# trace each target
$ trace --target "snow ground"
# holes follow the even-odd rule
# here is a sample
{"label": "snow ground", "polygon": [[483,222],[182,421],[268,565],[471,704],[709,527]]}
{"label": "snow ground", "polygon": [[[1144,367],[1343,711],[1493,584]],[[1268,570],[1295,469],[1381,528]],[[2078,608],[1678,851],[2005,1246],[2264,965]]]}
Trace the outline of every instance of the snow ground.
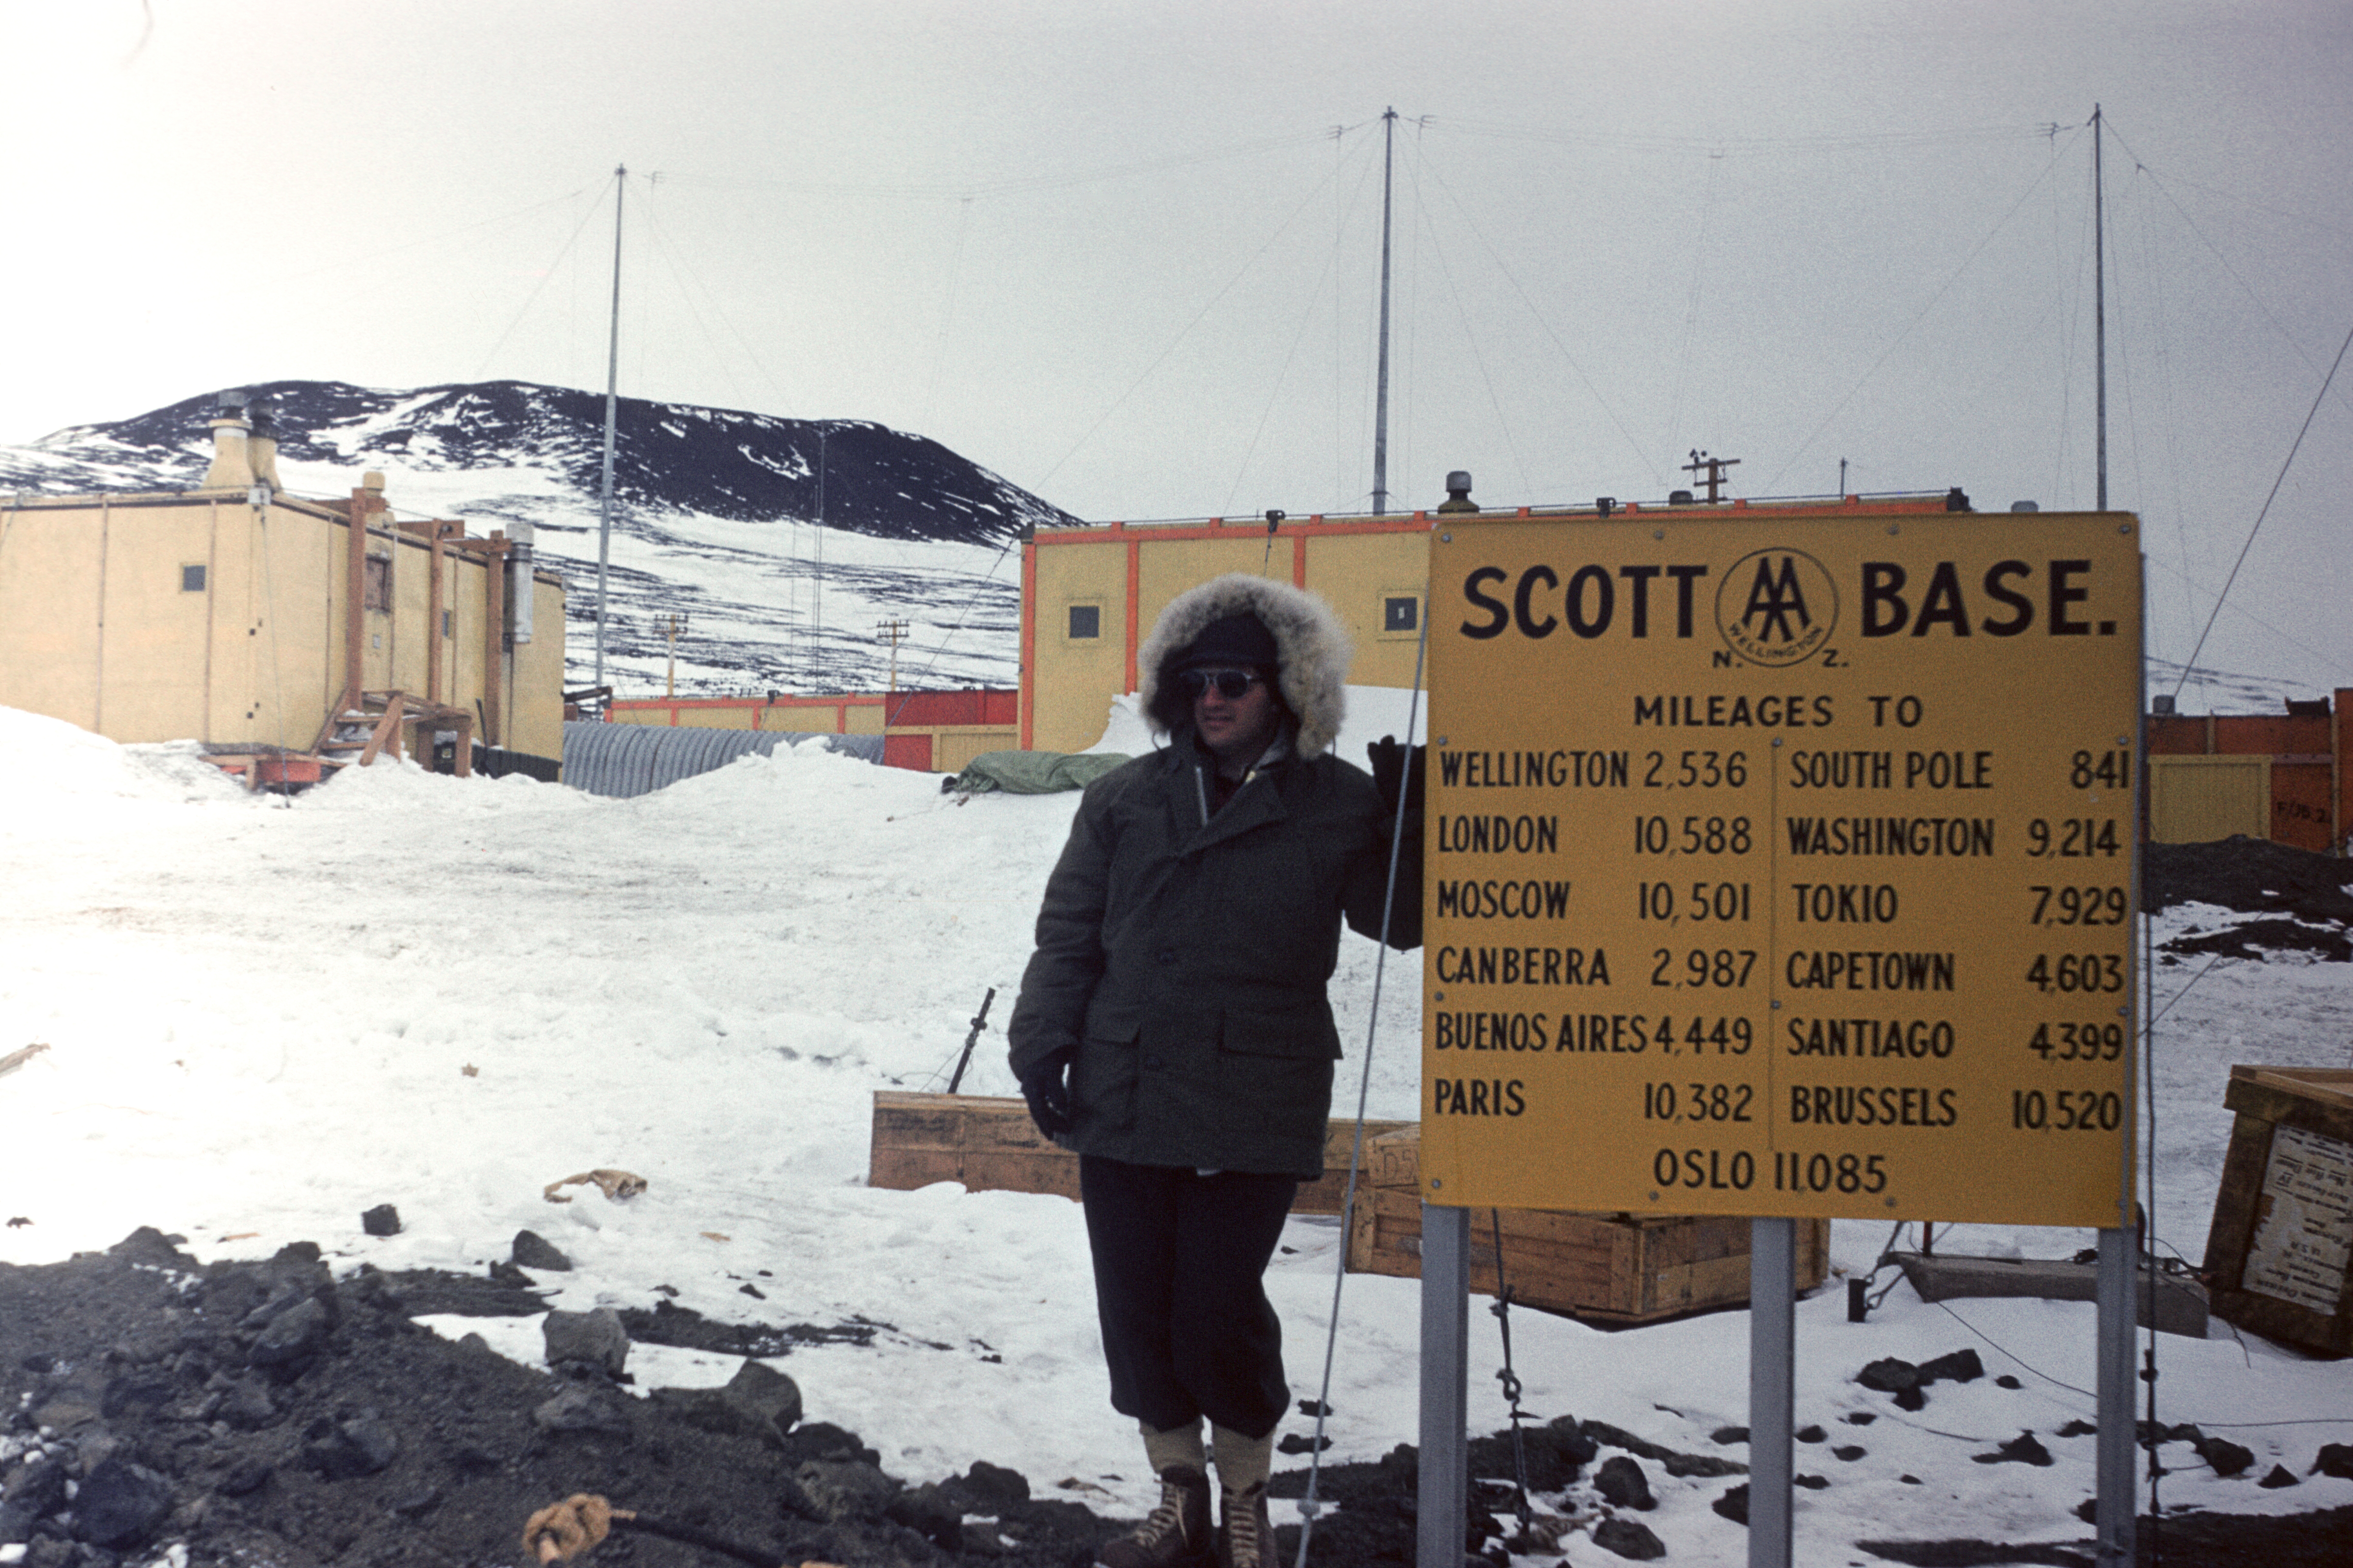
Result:
{"label": "snow ground", "polygon": [[[864,1185],[871,1090],[943,1087],[984,987],[999,994],[966,1088],[1009,1094],[999,1031],[1028,952],[1029,920],[1077,797],[942,797],[936,780],[814,751],[753,758],[636,800],[605,800],[517,777],[461,782],[381,763],[288,803],[246,795],[185,746],[120,747],[54,721],[0,709],[1,1053],[37,1041],[52,1047],[0,1081],[0,1209],[33,1223],[0,1230],[0,1260],[35,1264],[111,1243],[141,1223],[184,1233],[200,1258],[252,1258],[313,1238],[338,1265],[478,1270],[530,1226],[573,1256],[557,1305],[648,1305],[665,1284],[682,1305],[726,1320],[886,1322],[870,1347],[807,1347],[779,1363],[803,1385],[809,1416],[852,1426],[911,1482],[996,1461],[1110,1510],[1147,1506],[1134,1428],[1105,1404],[1080,1210],[1058,1197]],[[1819,1562],[1862,1536],[2083,1539],[2071,1510],[2093,1489],[2092,1441],[2054,1433],[2093,1415],[2091,1306],[2011,1300],[1924,1305],[1899,1283],[1864,1325],[1849,1325],[1836,1282],[1799,1307],[1798,1416],[1870,1451],[1852,1464],[1804,1445],[1798,1467],[1833,1484],[1797,1495],[1799,1559]],[[2157,1226],[2163,1244],[2200,1258],[2230,1121],[2221,1094],[2232,1062],[2346,1066],[2353,1036],[2353,965],[2284,960],[2160,969]],[[2230,1481],[2173,1446],[2161,1500],[2246,1513],[2353,1504],[2353,1482],[2316,1476],[2278,1491],[2253,1484],[2276,1462],[2303,1477],[2322,1442],[2353,1442],[2353,1363],[2316,1363],[2219,1325],[2207,1342],[2160,1339],[2159,1413],[2253,1447],[2255,1467]],[[1709,1452],[1713,1428],[1746,1422],[1746,1315],[1729,1311],[1613,1335],[1527,1310],[1511,1325],[1529,1410],[1605,1419],[1673,1447]],[[1416,1436],[1417,1285],[1349,1276],[1331,1401],[1335,1460],[1368,1459]],[[1293,1220],[1269,1281],[1289,1331],[1294,1394],[1314,1393],[1341,1240],[1335,1220]],[[1410,1118],[1418,1108],[1417,964],[1388,965],[1368,1112]],[[1726,1483],[1652,1477],[1662,1506],[1645,1518],[1681,1563],[1744,1563],[1745,1540],[1707,1509]],[[1969,1345],[2025,1387],[1937,1384],[1916,1415],[1851,1381],[1874,1357],[1925,1359]],[[1375,948],[1349,936],[1336,981],[1349,1101],[1369,1019]],[[1939,1249],[2066,1257],[2089,1233],[1964,1226]],[[1472,1312],[1472,1428],[1504,1426],[1494,1319]],[[546,1182],[607,1164],[648,1177],[641,1198],[544,1203]],[[631,1360],[640,1385],[723,1382],[726,1360],[642,1346]],[[1883,1223],[1838,1223],[1833,1265],[1865,1272],[1888,1237]],[[2057,1457],[2050,1468],[1970,1462],[2030,1426]],[[1345,749],[1402,723],[1395,694],[1363,693]],[[520,1360],[537,1356],[537,1321],[467,1321]],[[406,1228],[388,1239],[363,1235],[360,1212],[392,1201]],[[2192,907],[2159,918],[2158,933],[2225,917]],[[1106,746],[1135,744],[1132,716],[1115,714]]]}

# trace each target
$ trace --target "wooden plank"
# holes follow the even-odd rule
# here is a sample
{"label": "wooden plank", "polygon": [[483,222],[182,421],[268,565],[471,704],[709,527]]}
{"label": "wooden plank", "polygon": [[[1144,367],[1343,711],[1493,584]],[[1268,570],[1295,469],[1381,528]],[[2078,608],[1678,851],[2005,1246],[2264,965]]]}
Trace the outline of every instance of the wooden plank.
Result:
{"label": "wooden plank", "polygon": [[2300,1068],[2240,1065],[2232,1068],[2224,1098],[2225,1108],[2273,1122],[2297,1126],[2353,1143],[2353,1069]]}
{"label": "wooden plank", "polygon": [[[1018,1098],[875,1091],[871,1140],[869,1185],[904,1191],[940,1181],[958,1181],[971,1190],[1050,1193],[1075,1199],[1079,1196],[1078,1156],[1041,1138]],[[1293,1213],[1337,1215],[1341,1212],[1355,1129],[1354,1120],[1334,1120],[1329,1123],[1323,1180],[1303,1184],[1293,1204]],[[1369,1119],[1366,1124],[1367,1142],[1407,1124]]]}
{"label": "wooden plank", "polygon": [[[1704,1309],[1746,1304],[1748,1286],[1747,1220],[1717,1216],[1640,1218],[1542,1211],[1503,1210],[1504,1271],[1519,1302],[1610,1323],[1633,1324]],[[1350,1271],[1419,1278],[1420,1198],[1414,1191],[1377,1187],[1360,1195],[1346,1253]],[[1493,1218],[1474,1211],[1470,1261],[1472,1289],[1492,1295],[1495,1290]],[[1813,1219],[1799,1226],[1800,1288],[1818,1287],[1827,1273],[1828,1223]],[[1660,1264],[1660,1254],[1678,1250],[1694,1255],[1689,1261]],[[1726,1234],[1740,1237],[1736,1250],[1725,1250]]]}
{"label": "wooden plank", "polygon": [[[1922,1300],[1930,1302],[1966,1298],[2017,1298],[2086,1301],[2096,1300],[2097,1264],[2059,1260],[2035,1260],[1950,1255],[1894,1254],[1893,1258]],[[2158,1272],[2152,1290],[2150,1270],[2141,1268],[2132,1294],[2141,1326],[2201,1340],[2208,1334],[2209,1305],[2205,1293],[2187,1279]],[[2155,1323],[2150,1322],[2149,1300],[2153,1292],[2156,1302]]]}
{"label": "wooden plank", "polygon": [[2278,1341],[2337,1356],[2353,1355],[2353,1314],[2342,1310],[2331,1320],[2300,1306],[2256,1292],[2232,1289],[2215,1290],[2212,1295],[2213,1314]]}
{"label": "wooden plank", "polygon": [[2236,1116],[2218,1189],[2203,1266],[2211,1288],[2236,1290],[2241,1283],[2246,1256],[2253,1238],[2264,1174],[2268,1165],[2273,1122],[2242,1112]]}
{"label": "wooden plank", "polygon": [[1368,1138],[1366,1149],[1365,1176],[1368,1184],[1377,1188],[1419,1191],[1419,1123],[1375,1138]]}
{"label": "wooden plank", "polygon": [[394,692],[389,694],[385,710],[375,725],[358,760],[361,766],[370,766],[388,742],[396,761],[399,758],[398,732],[403,709],[403,693]]}

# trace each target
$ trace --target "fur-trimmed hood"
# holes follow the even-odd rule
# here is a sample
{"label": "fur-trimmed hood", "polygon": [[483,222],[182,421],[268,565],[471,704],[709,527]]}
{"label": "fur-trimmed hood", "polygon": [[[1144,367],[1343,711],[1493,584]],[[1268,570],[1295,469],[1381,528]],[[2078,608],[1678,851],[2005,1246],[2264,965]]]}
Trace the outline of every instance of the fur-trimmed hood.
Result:
{"label": "fur-trimmed hood", "polygon": [[1298,725],[1293,745],[1298,756],[1311,761],[1330,748],[1345,719],[1346,675],[1354,654],[1349,636],[1335,612],[1320,597],[1276,580],[1245,574],[1229,574],[1180,593],[1162,612],[1138,653],[1139,706],[1156,734],[1168,734],[1185,726],[1189,717],[1170,684],[1167,664],[1216,620],[1246,611],[1255,614],[1275,639],[1279,661],[1278,691]]}

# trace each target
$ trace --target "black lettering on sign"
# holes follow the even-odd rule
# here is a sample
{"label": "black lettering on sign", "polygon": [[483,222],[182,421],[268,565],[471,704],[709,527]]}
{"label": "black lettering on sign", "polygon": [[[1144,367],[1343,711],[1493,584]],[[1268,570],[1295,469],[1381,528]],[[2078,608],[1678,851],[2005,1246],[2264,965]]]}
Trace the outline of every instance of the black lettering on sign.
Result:
{"label": "black lettering on sign", "polygon": [[1572,947],[1521,946],[1445,947],[1440,947],[1433,962],[1434,975],[1443,984],[1609,985],[1611,982],[1607,951],[1598,948],[1590,952]]}
{"label": "black lettering on sign", "polygon": [[1834,721],[1834,707],[1831,696],[1794,694],[1751,698],[1746,695],[1638,694],[1633,699],[1633,722],[1637,727],[1799,729],[1827,727]]}
{"label": "black lettering on sign", "polygon": [[1523,1080],[1480,1078],[1431,1078],[1431,1115],[1519,1117],[1526,1109]]}
{"label": "black lettering on sign", "polygon": [[1949,1089],[1805,1085],[1791,1085],[1788,1121],[1792,1123],[1823,1126],[1948,1128],[1957,1123],[1957,1090]]}
{"label": "black lettering on sign", "polygon": [[1535,619],[1531,612],[1532,592],[1540,579],[1548,589],[1558,585],[1558,578],[1548,566],[1537,565],[1525,570],[1519,579],[1514,598],[1514,622],[1522,634],[1534,641],[1550,635],[1558,626],[1557,618],[1547,613],[1540,623]]}
{"label": "black lettering on sign", "polygon": [[1466,751],[1449,748],[1439,752],[1441,782],[1451,788],[1628,788],[1630,773],[1630,751],[1541,750]]}
{"label": "black lettering on sign", "polygon": [[[2014,581],[2032,576],[2034,568],[2024,561],[2006,560],[1989,565],[1977,583],[1977,593],[2008,613],[1975,617],[1958,563],[1950,561],[1936,563],[1915,605],[1907,595],[1909,574],[1903,564],[1892,562],[1863,562],[1861,566],[1862,636],[1873,638],[1904,634],[1925,637],[1934,626],[1950,637],[1967,637],[1974,627],[1994,637],[2013,637],[2029,631],[2035,624],[2035,601],[2010,586]],[[2094,623],[2073,616],[2070,607],[2089,602],[2092,590],[2077,581],[2092,573],[2094,564],[2085,558],[2046,562],[2046,636],[2068,637],[2116,635],[2113,619]]]}
{"label": "black lettering on sign", "polygon": [[1550,1048],[1548,1031],[1552,1019],[1546,1014],[1447,1010],[1434,1014],[1434,1049],[1541,1052]]}
{"label": "black lettering on sign", "polygon": [[1827,751],[1799,748],[1789,752],[1790,782],[1792,789],[1884,789],[1893,787],[1893,752],[1861,750]]}
{"label": "black lettering on sign", "polygon": [[1482,590],[1488,584],[1502,583],[1507,575],[1500,567],[1483,566],[1472,572],[1465,579],[1463,592],[1468,602],[1493,617],[1483,626],[1466,619],[1460,627],[1463,636],[1479,640],[1485,640],[1500,635],[1509,624],[1509,616],[1504,604],[1486,595]]}
{"label": "black lettering on sign", "polygon": [[1440,853],[1474,854],[1555,854],[1558,852],[1558,816],[1512,816],[1499,815],[1441,816],[1437,821],[1437,847]]}
{"label": "black lettering on sign", "polygon": [[1437,911],[1440,918],[1525,920],[1566,918],[1571,886],[1569,880],[1526,880],[1492,879],[1478,881],[1441,879],[1438,884]]}
{"label": "black lettering on sign", "polygon": [[1828,884],[1792,883],[1798,923],[1892,924],[1898,917],[1900,900],[1896,888],[1888,884]]}
{"label": "black lettering on sign", "polygon": [[1792,1056],[1850,1058],[1857,1060],[1894,1058],[1919,1059],[1949,1058],[1955,1047],[1955,1030],[1948,1019],[1815,1018],[1791,1017],[1785,1026],[1788,1039],[1786,1053]]}
{"label": "black lettering on sign", "polygon": [[1784,821],[1792,855],[1938,858],[1990,858],[1995,852],[1995,818],[1864,816],[1821,818],[1792,816]]}
{"label": "black lettering on sign", "polygon": [[[1674,583],[1674,637],[1686,640],[1694,637],[1694,586],[1711,569],[1702,564],[1634,564],[1612,568],[1595,563],[1570,568],[1538,563],[1522,569],[1515,579],[1504,567],[1485,563],[1468,572],[1462,581],[1462,598],[1471,614],[1459,625],[1460,635],[1473,640],[1488,640],[1513,630],[1533,641],[1546,639],[1565,623],[1578,639],[1598,639],[1620,626],[1631,638],[1648,638],[1651,633],[1651,585],[1662,575]],[[1629,584],[1626,616],[1620,617],[1617,583]],[[1511,583],[1508,598],[1496,592]]]}
{"label": "black lettering on sign", "polygon": [[1818,951],[1797,949],[1790,951],[1785,965],[1785,981],[1791,988],[1860,991],[1954,991],[1956,968],[1955,953],[1854,951]]}
{"label": "black lettering on sign", "polygon": [[1592,1013],[1563,1013],[1558,1018],[1556,1050],[1563,1052],[1624,1054],[1641,1054],[1648,1047],[1648,1018],[1642,1016]]}

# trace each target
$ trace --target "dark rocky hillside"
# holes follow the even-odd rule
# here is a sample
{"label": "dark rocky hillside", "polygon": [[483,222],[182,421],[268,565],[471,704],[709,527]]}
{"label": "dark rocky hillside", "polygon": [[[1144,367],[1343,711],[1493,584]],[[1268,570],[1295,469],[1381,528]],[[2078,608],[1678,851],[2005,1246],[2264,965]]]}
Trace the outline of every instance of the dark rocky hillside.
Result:
{"label": "dark rocky hillside", "polygon": [[[842,530],[889,539],[1000,543],[1035,524],[1070,522],[1070,516],[928,438],[863,421],[812,421],[624,397],[617,405],[615,482],[617,498],[633,507],[703,514],[739,522],[818,518]],[[589,392],[508,380],[406,391],[366,389],[338,382],[279,381],[248,389],[271,408],[281,432],[281,455],[289,460],[364,466],[372,460],[439,471],[528,466],[554,470],[586,498],[600,493],[604,398]],[[30,452],[69,459],[83,450],[109,469],[145,468],[156,488],[193,487],[206,470],[214,395],[206,393],[124,420],[70,427],[35,442]],[[72,467],[16,462],[0,452],[0,484],[53,490],[71,488]]]}
{"label": "dark rocky hillside", "polygon": [[[797,419],[624,397],[618,401],[605,677],[624,697],[656,694],[668,685],[672,622],[686,626],[676,648],[680,696],[881,689],[888,658],[875,631],[885,619],[906,623],[898,669],[903,683],[923,686],[1008,685],[1017,674],[1018,570],[1009,548],[1030,528],[1076,520],[931,439],[863,421]],[[542,563],[568,579],[567,684],[592,684],[604,416],[600,394],[509,381],[385,391],[336,382],[278,381],[247,388],[275,419],[283,478],[297,495],[340,496],[371,467],[388,472],[392,504],[405,513],[461,518],[479,531],[533,526]],[[65,494],[186,489],[202,481],[217,394],[205,393],[127,419],[67,427],[24,447],[0,447],[0,491]]]}

